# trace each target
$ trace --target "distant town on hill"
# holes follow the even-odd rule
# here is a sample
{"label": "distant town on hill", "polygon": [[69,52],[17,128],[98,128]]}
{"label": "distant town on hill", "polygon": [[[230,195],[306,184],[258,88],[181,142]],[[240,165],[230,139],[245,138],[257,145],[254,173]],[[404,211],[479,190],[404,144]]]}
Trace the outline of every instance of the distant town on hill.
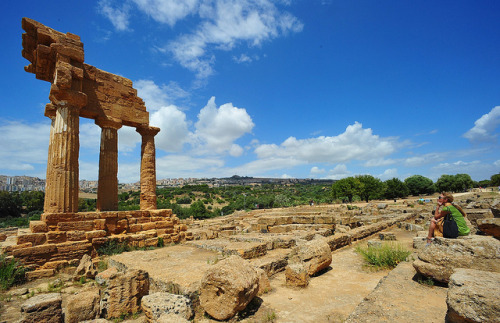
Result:
{"label": "distant town on hill", "polygon": [[[185,185],[200,185],[205,184],[211,187],[235,186],[244,185],[257,185],[270,184],[281,185],[302,184],[306,185],[315,184],[329,185],[333,184],[336,180],[324,179],[318,179],[278,178],[260,178],[235,175],[227,178],[185,178],[159,179],[156,183],[158,188],[167,187],[181,187]],[[22,176],[12,176],[0,175],[0,190],[9,191],[45,191],[45,179],[41,179],[36,177]],[[79,183],[80,190],[89,193],[94,193],[97,191],[98,181],[80,180]],[[134,183],[119,183],[120,190],[140,190],[140,182]]]}

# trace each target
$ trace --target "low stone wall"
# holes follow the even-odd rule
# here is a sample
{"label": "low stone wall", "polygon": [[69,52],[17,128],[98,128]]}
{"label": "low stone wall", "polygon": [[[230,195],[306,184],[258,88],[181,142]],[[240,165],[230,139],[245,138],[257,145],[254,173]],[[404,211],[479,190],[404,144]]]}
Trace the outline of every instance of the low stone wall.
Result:
{"label": "low stone wall", "polygon": [[13,256],[27,267],[37,270],[55,270],[68,264],[77,263],[85,253],[93,257],[97,256],[96,250],[108,241],[113,239],[119,242],[124,242],[133,247],[157,246],[158,238],[162,238],[164,243],[175,243],[192,239],[192,234],[188,232],[186,224],[182,224],[169,208],[160,210],[120,211],[68,213],[46,213],[42,215],[41,221],[30,221],[30,233],[17,235],[17,244],[5,247],[3,252]]}

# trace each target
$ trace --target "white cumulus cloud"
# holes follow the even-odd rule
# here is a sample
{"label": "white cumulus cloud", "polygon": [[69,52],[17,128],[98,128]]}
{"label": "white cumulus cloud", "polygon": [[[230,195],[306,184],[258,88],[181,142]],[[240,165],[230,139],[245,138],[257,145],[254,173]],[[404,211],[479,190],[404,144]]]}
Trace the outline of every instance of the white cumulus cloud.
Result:
{"label": "white cumulus cloud", "polygon": [[254,125],[253,121],[245,109],[235,107],[230,103],[224,104],[218,108],[215,103],[215,97],[212,97],[198,115],[198,120],[195,125],[196,130],[193,136],[195,145],[199,147],[200,152],[207,154],[212,153],[220,154],[227,151],[234,155],[242,154],[243,148],[233,146],[235,140],[241,137],[246,133],[250,133]]}
{"label": "white cumulus cloud", "polygon": [[139,9],[150,16],[155,20],[159,22],[174,26],[176,22],[195,12],[199,5],[200,1],[196,0],[185,0],[181,1],[177,0],[133,0],[137,5]]}
{"label": "white cumulus cloud", "polygon": [[0,170],[33,171],[36,165],[40,166],[46,164],[48,153],[48,148],[50,133],[50,121],[48,118],[45,123],[40,123],[28,124],[20,121],[2,122],[0,125],[0,136],[2,144],[2,149],[0,149]]}
{"label": "white cumulus cloud", "polygon": [[395,152],[398,145],[395,138],[382,138],[374,134],[370,128],[364,129],[360,123],[356,122],[348,126],[343,134],[335,136],[322,136],[314,138],[302,139],[298,139],[294,137],[290,137],[283,142],[279,146],[275,144],[265,144],[256,148],[255,152],[259,158],[268,158],[274,156],[295,158],[305,163],[321,162],[336,163],[343,163],[354,160],[365,160],[380,159]]}
{"label": "white cumulus cloud", "polygon": [[495,131],[500,124],[500,106],[495,106],[489,113],[485,114],[475,121],[473,128],[466,132],[463,136],[472,142],[494,142],[498,136],[498,133],[495,133]]}
{"label": "white cumulus cloud", "polygon": [[110,20],[113,25],[116,29],[120,31],[124,31],[128,30],[129,21],[130,17],[130,6],[127,4],[122,4],[119,8],[112,5],[111,1],[107,0],[103,0],[99,2],[99,12]]}
{"label": "white cumulus cloud", "polygon": [[160,108],[160,109],[152,114],[150,118],[151,119],[150,124],[161,129],[159,133],[155,136],[156,147],[168,152],[176,151],[180,151],[187,140],[189,136],[188,124],[186,118],[186,114],[177,107],[173,105]]}

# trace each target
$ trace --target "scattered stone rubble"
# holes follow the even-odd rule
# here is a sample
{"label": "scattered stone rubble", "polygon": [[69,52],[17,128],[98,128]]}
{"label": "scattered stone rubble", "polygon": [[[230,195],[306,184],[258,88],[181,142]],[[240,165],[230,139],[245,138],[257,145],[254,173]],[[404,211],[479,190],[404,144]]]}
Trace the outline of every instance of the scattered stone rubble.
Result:
{"label": "scattered stone rubble", "polygon": [[[342,206],[322,206],[256,211],[202,221],[184,220],[177,225],[184,225],[193,240],[171,247],[112,256],[108,262],[111,267],[96,276],[97,287],[86,288],[71,296],[63,294],[62,305],[54,305],[60,308],[68,322],[117,317],[125,313],[144,312],[148,322],[185,322],[201,311],[218,320],[226,320],[237,315],[255,296],[270,291],[269,277],[281,271],[285,272],[283,284],[293,288],[307,288],[308,283],[331,265],[331,251],[348,245],[357,240],[376,236],[378,241],[395,239],[394,233],[381,231],[401,223],[412,224],[422,218],[419,225],[426,226],[425,219],[430,217],[431,205],[410,207],[390,204],[382,210],[374,204],[360,209],[348,210]],[[487,236],[475,235],[457,239],[438,238],[432,246],[423,249],[413,266],[424,268],[420,272],[441,281],[453,283],[452,275],[464,267],[500,272],[498,239]],[[86,256],[74,277],[92,277],[95,267]],[[184,275],[185,268],[172,267],[170,263],[179,261],[177,253],[189,267],[190,275]],[[191,262],[189,250],[207,253],[196,260]],[[449,310],[450,315],[461,315],[467,317],[463,309]],[[418,232],[416,239],[425,240],[426,232]],[[164,258],[165,269],[152,267],[160,267]],[[403,225],[403,229],[412,230],[411,226]],[[493,314],[496,304],[489,305]],[[162,258],[162,253],[174,250]],[[490,295],[483,291],[477,291],[481,295]],[[169,274],[168,279],[158,273]],[[447,262],[438,262],[446,256]],[[355,316],[364,315],[362,311]],[[26,309],[22,315],[28,315]]]}

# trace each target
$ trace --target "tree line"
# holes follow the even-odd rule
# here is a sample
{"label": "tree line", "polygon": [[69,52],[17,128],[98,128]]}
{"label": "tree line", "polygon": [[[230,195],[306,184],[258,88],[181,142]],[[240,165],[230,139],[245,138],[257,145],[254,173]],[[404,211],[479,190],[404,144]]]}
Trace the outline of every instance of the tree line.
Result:
{"label": "tree line", "polygon": [[472,188],[494,186],[500,186],[500,174],[496,174],[491,176],[490,180],[485,180],[478,182],[473,181],[468,174],[458,174],[454,175],[442,175],[435,183],[430,179],[421,175],[414,175],[407,178],[403,181],[395,178],[383,181],[370,175],[358,175],[353,177],[349,177],[336,181],[332,186],[332,193],[335,199],[351,202],[356,197],[367,202],[370,200],[383,198],[387,199],[404,198],[410,196],[429,195],[438,192],[448,191],[449,192],[464,192]]}
{"label": "tree line", "polygon": [[[462,192],[474,187],[500,186],[500,174],[495,174],[488,180],[477,182],[473,181],[468,174],[457,174],[455,175],[443,175],[435,182],[428,178],[420,175],[411,176],[402,181],[396,178],[383,181],[370,175],[360,175],[346,178],[336,181],[333,185],[315,184],[294,184],[288,185],[272,184],[217,187],[210,187],[206,184],[177,187],[157,188],[157,204],[159,209],[172,209],[174,214],[181,218],[188,218],[205,219],[230,214],[236,211],[282,207],[289,207],[313,203],[317,204],[345,202],[352,202],[356,200],[366,201],[383,198],[387,199],[404,198],[410,196],[427,195],[443,191]],[[44,193],[39,191],[23,192],[14,192],[0,191],[0,219],[11,218],[15,220],[13,225],[21,226],[27,225],[29,220],[39,219],[40,215],[43,211],[44,199]],[[140,210],[140,191],[130,191],[119,193],[118,209],[122,211],[131,210]],[[79,199],[79,212],[90,212],[96,210],[96,199]]]}

